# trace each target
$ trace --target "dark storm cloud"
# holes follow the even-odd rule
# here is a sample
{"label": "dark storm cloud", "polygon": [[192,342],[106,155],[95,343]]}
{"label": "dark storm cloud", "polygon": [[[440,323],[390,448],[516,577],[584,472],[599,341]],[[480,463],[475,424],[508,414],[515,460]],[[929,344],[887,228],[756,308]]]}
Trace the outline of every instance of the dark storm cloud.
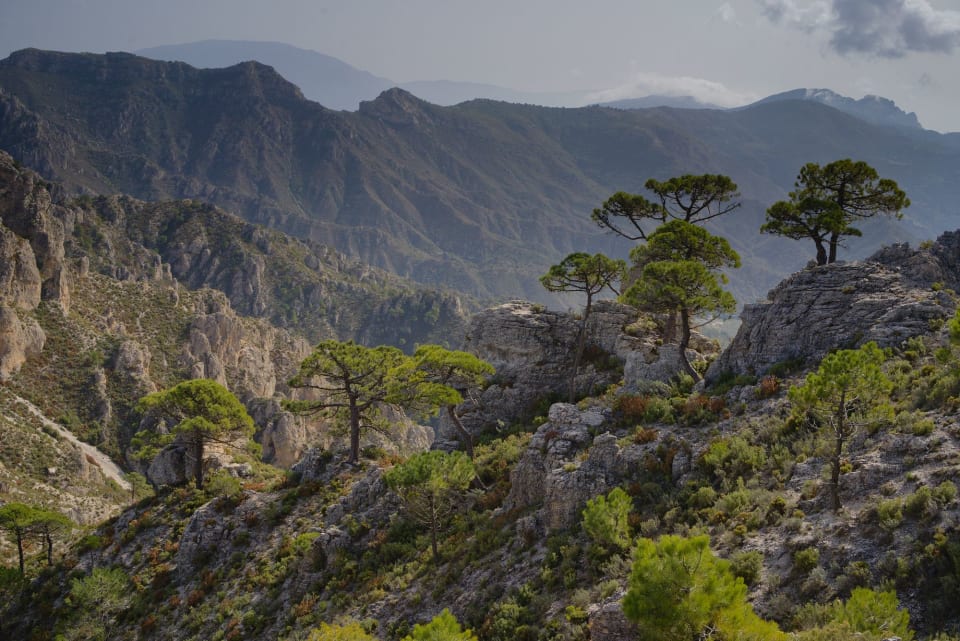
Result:
{"label": "dark storm cloud", "polygon": [[759,0],[762,13],[772,21],[808,31],[827,31],[830,35],[830,46],[839,54],[862,53],[891,58],[899,58],[913,52],[951,53],[960,46],[960,12],[936,9],[926,0],[837,0],[806,2],[799,0]]}

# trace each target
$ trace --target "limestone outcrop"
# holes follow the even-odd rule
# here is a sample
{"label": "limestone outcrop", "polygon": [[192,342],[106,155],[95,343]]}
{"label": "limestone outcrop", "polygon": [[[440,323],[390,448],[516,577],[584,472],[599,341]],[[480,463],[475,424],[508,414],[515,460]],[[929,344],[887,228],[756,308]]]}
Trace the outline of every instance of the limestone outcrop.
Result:
{"label": "limestone outcrop", "polygon": [[29,243],[4,226],[0,223],[0,301],[12,307],[30,310],[34,309],[39,305],[41,298],[42,282],[33,251]]}
{"label": "limestone outcrop", "polygon": [[884,346],[898,345],[907,339],[927,333],[954,312],[955,303],[945,289],[957,285],[958,273],[955,268],[960,262],[960,236],[951,232],[925,249],[916,250],[900,245],[882,250],[866,261],[811,267],[792,275],[770,292],[766,302],[746,306],[741,315],[742,324],[732,343],[710,367],[706,378],[713,381],[725,372],[761,375],[778,363],[790,361],[800,364],[814,364],[836,347],[854,348],[872,340]]}
{"label": "limestone outcrop", "polygon": [[[579,320],[570,314],[547,310],[540,305],[525,301],[511,301],[476,314],[471,318],[465,348],[495,366],[496,373],[485,389],[476,391],[459,410],[465,428],[473,434],[534,418],[536,413],[545,413],[549,402],[567,397],[575,353]],[[623,379],[628,389],[642,388],[653,382],[667,382],[682,371],[677,345],[662,343],[655,319],[646,318],[640,323],[635,308],[609,301],[601,301],[594,305],[586,327],[586,345],[576,384],[577,395],[582,396],[597,392]],[[693,362],[718,351],[716,343],[695,334],[687,357]],[[438,427],[439,446],[455,447],[458,438],[456,429],[446,416],[441,416]]]}
{"label": "limestone outcrop", "polygon": [[537,535],[570,527],[578,521],[586,501],[622,483],[638,470],[654,444],[619,446],[616,436],[609,432],[608,417],[594,409],[582,411],[570,404],[558,403],[551,406],[548,421],[539,427],[521,458],[511,472],[511,490],[503,505],[505,511],[537,508],[533,515],[518,523],[518,528],[528,530]]}
{"label": "limestone outcrop", "polygon": [[27,317],[21,318],[15,309],[0,305],[0,381],[5,381],[18,372],[27,359],[40,354],[46,339],[45,334],[40,326],[33,318]]}
{"label": "limestone outcrop", "polygon": [[[35,174],[18,166],[8,154],[0,151],[0,220],[5,228],[21,239],[29,243],[35,262],[35,269],[41,280],[41,295],[44,300],[58,301],[67,311],[70,302],[68,276],[68,269],[66,264],[64,243],[68,228],[72,225],[72,218],[67,210],[53,204],[47,185]],[[21,264],[29,258],[21,250],[17,250]],[[33,281],[33,268],[22,266],[31,273],[29,280]],[[9,246],[12,239],[5,238],[2,244]]]}

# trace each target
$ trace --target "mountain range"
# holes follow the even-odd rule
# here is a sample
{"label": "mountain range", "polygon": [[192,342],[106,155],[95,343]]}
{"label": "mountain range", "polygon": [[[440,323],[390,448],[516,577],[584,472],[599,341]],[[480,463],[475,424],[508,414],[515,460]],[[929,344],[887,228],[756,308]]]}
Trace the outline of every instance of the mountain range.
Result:
{"label": "mountain range", "polygon": [[[232,40],[206,40],[192,43],[159,46],[135,51],[139,55],[157,60],[182,61],[199,68],[215,68],[231,66],[246,61],[255,60],[270,66],[301,89],[306,97],[332,109],[356,110],[362,101],[372,99],[387,89],[399,87],[430,103],[448,106],[475,99],[482,99],[560,107],[577,107],[598,104],[596,91],[538,92],[523,91],[489,84],[448,80],[429,80],[409,82],[396,82],[356,68],[334,57],[282,43]],[[857,100],[839,94],[829,89],[800,88],[768,96],[753,104],[787,100],[805,100],[827,105],[873,123],[920,129],[921,125],[916,114],[905,112],[889,99],[871,94]],[[642,109],[656,107],[703,109],[724,109],[719,106],[688,95],[667,95],[654,94],[600,102],[604,106],[626,109]]]}
{"label": "mountain range", "polygon": [[957,137],[923,130],[876,125],[811,100],[779,100],[732,111],[675,109],[550,108],[477,99],[448,108],[430,104],[400,89],[388,90],[353,113],[329,110],[311,101],[272,68],[253,61],[221,69],[196,69],[184,63],[159,62],[128,54],[73,54],[23,50],[0,62],[0,147],[70,192],[125,193],[142,199],[202,198],[253,222],[330,245],[351,256],[421,282],[448,287],[486,298],[527,297],[547,301],[537,278],[570,251],[602,251],[624,256],[630,244],[603,232],[589,220],[590,211],[616,190],[642,192],[645,179],[692,173],[727,173],[739,184],[744,206],[715,227],[742,253],[745,266],[732,280],[741,301],[760,299],[774,282],[812,257],[807,245],[757,233],[767,205],[785,196],[802,164],[850,157],[865,160],[904,187],[913,202],[903,222],[875,221],[847,255],[863,255],[882,243],[929,238],[956,225],[960,186],[960,145]]}
{"label": "mountain range", "polygon": [[578,106],[589,102],[587,91],[556,92],[529,92],[488,84],[448,80],[430,80],[399,82],[376,76],[329,55],[276,42],[221,40],[205,40],[191,43],[160,46],[137,50],[135,54],[156,60],[185,62],[197,68],[219,68],[254,60],[270,66],[301,89],[306,97],[331,109],[356,111],[361,101],[373,99],[382,92],[395,87],[399,87],[433,104],[450,105],[478,98],[554,106]]}

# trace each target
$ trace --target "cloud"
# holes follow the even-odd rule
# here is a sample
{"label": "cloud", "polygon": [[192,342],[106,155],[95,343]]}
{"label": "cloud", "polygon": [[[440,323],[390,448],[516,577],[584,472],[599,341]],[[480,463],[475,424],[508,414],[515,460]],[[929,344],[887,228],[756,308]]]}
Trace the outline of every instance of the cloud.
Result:
{"label": "cloud", "polygon": [[712,15],[712,17],[728,24],[738,24],[736,11],[732,5],[729,2],[725,2],[716,9]]}
{"label": "cloud", "polygon": [[763,15],[773,22],[779,24],[784,24],[810,33],[829,24],[832,12],[830,2],[823,0],[816,0],[812,2],[797,2],[793,0],[758,0]]}
{"label": "cloud", "polygon": [[651,95],[669,96],[674,97],[691,96],[701,102],[724,107],[732,107],[744,105],[757,99],[756,95],[739,93],[730,89],[721,83],[700,78],[682,76],[676,77],[647,72],[635,73],[629,81],[617,87],[592,93],[587,98],[587,104],[601,103],[631,98],[645,97]]}
{"label": "cloud", "polygon": [[951,53],[960,46],[960,11],[937,10],[926,0],[757,0],[763,15],[774,23],[787,25],[807,32],[824,31],[830,34],[830,46],[839,54],[863,53],[889,58],[899,58],[914,52]]}

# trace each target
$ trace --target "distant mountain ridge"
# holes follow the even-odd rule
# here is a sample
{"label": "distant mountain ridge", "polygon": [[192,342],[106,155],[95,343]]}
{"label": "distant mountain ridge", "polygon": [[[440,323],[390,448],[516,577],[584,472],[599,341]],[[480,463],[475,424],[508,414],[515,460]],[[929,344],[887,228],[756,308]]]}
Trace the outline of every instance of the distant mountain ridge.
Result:
{"label": "distant mountain ridge", "polygon": [[241,62],[254,60],[273,67],[288,80],[298,86],[305,96],[331,109],[342,110],[356,110],[359,99],[373,97],[396,84],[391,81],[355,68],[339,59],[315,51],[307,50],[276,42],[233,41],[225,40],[207,40],[175,45],[166,45],[138,50],[136,54],[150,59],[185,62],[196,68],[221,68],[233,66]]}
{"label": "distant mountain ridge", "polygon": [[817,102],[834,108],[874,124],[907,128],[912,129],[923,129],[915,112],[906,112],[899,108],[892,100],[874,95],[868,95],[858,100],[841,95],[828,89],[819,89],[801,88],[769,96],[753,104],[756,105],[788,100],[803,100]]}
{"label": "distant mountain ridge", "polygon": [[599,106],[621,109],[641,109],[661,107],[668,107],[682,109],[724,109],[716,104],[703,102],[692,96],[649,95],[643,97],[623,99],[600,103]]}
{"label": "distant mountain ridge", "polygon": [[587,92],[528,92],[487,84],[449,80],[431,80],[399,82],[377,76],[354,67],[334,57],[314,51],[276,42],[220,40],[206,40],[197,42],[173,45],[166,45],[138,50],[134,54],[157,60],[185,62],[197,68],[220,68],[254,60],[272,67],[284,77],[298,86],[306,97],[330,109],[355,111],[361,101],[373,99],[382,92],[393,87],[399,87],[433,104],[448,106],[479,98],[555,106],[567,106],[584,104]]}
{"label": "distant mountain ridge", "polygon": [[630,245],[598,229],[588,214],[615,190],[642,192],[645,180],[687,173],[728,173],[740,186],[745,207],[716,226],[742,253],[745,267],[732,276],[740,300],[757,300],[783,275],[803,265],[811,254],[806,244],[758,234],[765,207],[786,195],[801,164],[853,157],[867,161],[905,188],[914,203],[903,222],[874,222],[848,255],[864,255],[881,243],[928,238],[957,224],[956,202],[960,202],[960,150],[951,136],[873,125],[816,102],[785,100],[734,111],[661,109],[622,110],[599,107],[560,109],[476,99],[453,107],[438,107],[394,88],[363,104],[356,113],[332,111],[310,101],[271,68],[253,61],[223,69],[197,70],[183,63],[163,63],[127,54],[64,54],[25,49],[0,62],[0,146],[70,192],[127,193],[143,199],[202,198],[251,221],[334,246],[343,253],[424,283],[447,286],[482,297],[549,299],[536,278],[571,250],[625,254]]}
{"label": "distant mountain ridge", "polygon": [[[331,56],[277,42],[222,40],[206,40],[197,42],[161,46],[138,50],[135,54],[154,59],[185,62],[197,68],[219,68],[254,60],[270,66],[301,89],[306,97],[332,109],[355,110],[361,101],[370,100],[389,88],[399,87],[430,103],[449,106],[475,99],[487,99],[546,106],[577,107],[595,104],[621,109],[641,109],[659,107],[690,109],[725,109],[690,95],[668,95],[654,94],[597,103],[591,91],[545,92],[530,92],[487,84],[449,80],[429,80],[400,83],[368,73]],[[808,100],[829,106],[874,124],[920,129],[921,125],[916,114],[903,111],[892,100],[871,94],[860,99],[849,98],[829,89],[800,88],[768,96],[753,104],[787,100]]]}

